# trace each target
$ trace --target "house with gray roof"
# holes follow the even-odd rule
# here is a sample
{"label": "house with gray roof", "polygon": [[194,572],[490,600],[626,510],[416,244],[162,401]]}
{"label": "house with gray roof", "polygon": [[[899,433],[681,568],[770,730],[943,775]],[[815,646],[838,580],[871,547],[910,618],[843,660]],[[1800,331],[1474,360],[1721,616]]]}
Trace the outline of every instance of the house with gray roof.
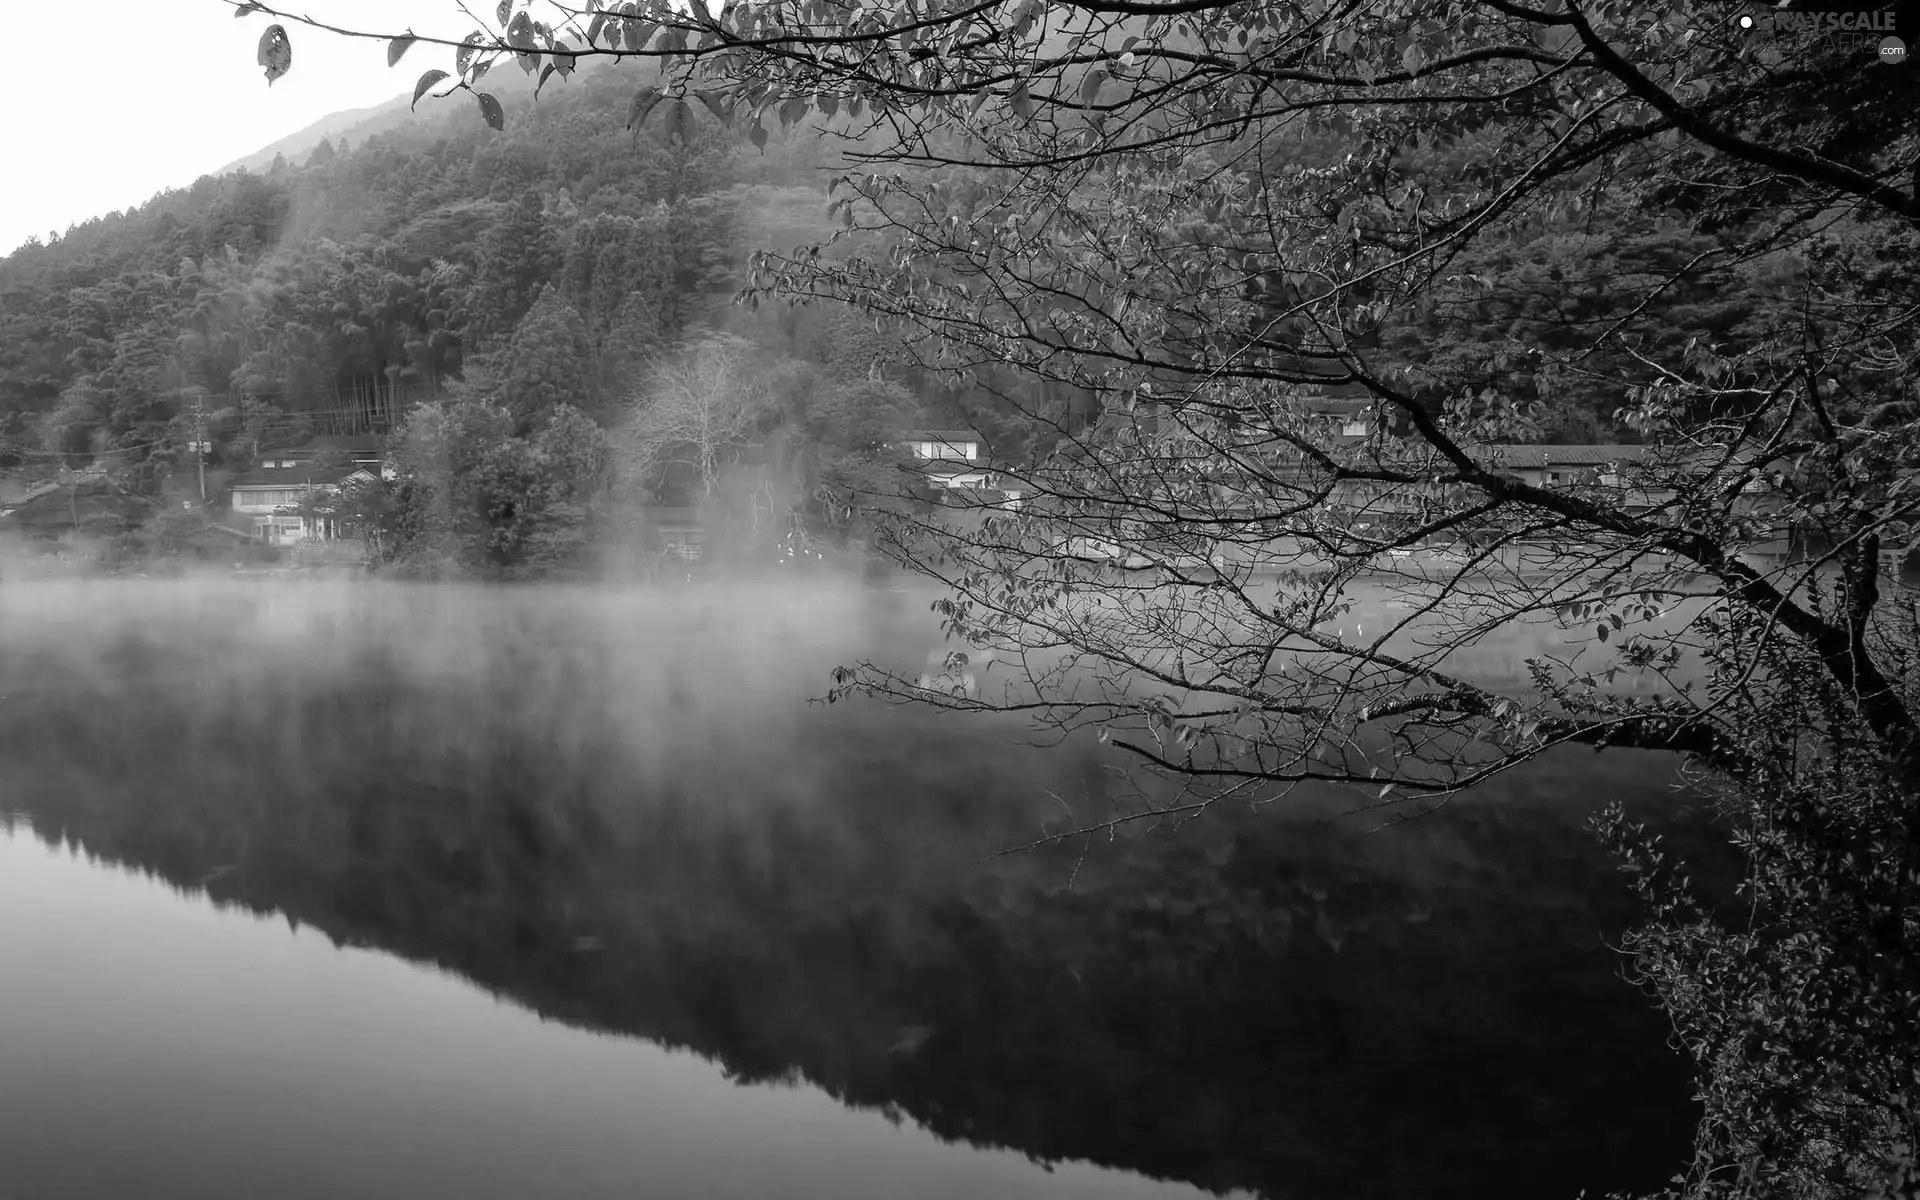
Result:
{"label": "house with gray roof", "polygon": [[337,533],[329,519],[302,515],[299,507],[310,499],[376,480],[376,470],[353,464],[329,467],[284,460],[277,456],[266,460],[273,464],[235,476],[229,483],[229,527],[250,533],[271,546],[292,546],[303,542],[331,540]]}

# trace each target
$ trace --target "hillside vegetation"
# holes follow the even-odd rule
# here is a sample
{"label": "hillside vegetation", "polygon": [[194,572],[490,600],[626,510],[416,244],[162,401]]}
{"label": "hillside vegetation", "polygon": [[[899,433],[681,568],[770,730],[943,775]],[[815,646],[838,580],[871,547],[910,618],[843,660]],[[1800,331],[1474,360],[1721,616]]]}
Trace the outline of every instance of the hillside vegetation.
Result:
{"label": "hillside vegetation", "polygon": [[[457,492],[461,510],[408,513],[403,486],[361,498],[394,547],[460,570],[521,575],[556,567],[603,532],[612,507],[715,499],[723,489],[685,476],[681,446],[655,428],[635,432],[648,449],[623,447],[622,430],[634,430],[672,379],[725,362],[729,432],[695,456],[727,469],[751,459],[735,507],[752,516],[751,490],[762,491],[760,540],[845,534],[851,493],[895,486],[885,443],[907,423],[994,421],[986,404],[895,367],[896,347],[848,309],[733,306],[752,249],[818,240],[827,230],[820,170],[836,153],[808,126],[757,151],[708,121],[670,139],[658,128],[626,132],[626,107],[644,68],[606,68],[532,103],[531,85],[497,87],[511,118],[497,134],[468,106],[424,102],[413,120],[404,104],[318,143],[298,162],[276,154],[257,172],[236,169],[160,195],[136,210],[84,221],[50,244],[32,242],[0,263],[0,467],[38,479],[61,467],[101,469],[134,494],[188,493],[201,429],[216,478],[318,434],[393,433],[401,456],[437,470],[440,502]],[[420,405],[440,405],[466,461],[451,463],[418,422],[409,442],[405,419]]]}
{"label": "hillside vegetation", "polygon": [[[682,130],[659,120],[629,133],[629,103],[656,68],[607,64],[535,98],[530,79],[488,80],[508,109],[499,133],[467,102],[395,103],[338,115],[134,211],[85,220],[48,245],[34,240],[0,263],[0,467],[37,479],[63,466],[100,468],[132,494],[187,494],[200,439],[216,480],[320,433],[401,433],[416,405],[454,404],[452,423],[415,438],[411,462],[438,475],[434,488],[383,488],[355,513],[390,557],[438,570],[521,575],[579,566],[590,546],[632,534],[637,506],[719,500],[759,550],[784,558],[859,539],[862,507],[906,488],[886,443],[907,425],[978,428],[1000,461],[1020,460],[1086,423],[1095,409],[1089,390],[992,363],[937,377],[866,317],[838,304],[735,306],[752,252],[819,242],[842,223],[829,217],[824,190],[845,145],[807,117],[758,148],[701,114]],[[1540,278],[1431,308],[1388,349],[1440,376],[1476,374],[1494,347],[1607,318],[1622,275],[1652,278],[1699,252],[1701,238],[1651,219],[1643,228],[1568,233],[1545,223],[1487,243],[1485,270],[1508,277],[1519,261]],[[1519,438],[1559,441],[1632,440],[1612,415],[1623,394],[1573,382]],[[690,371],[730,371],[719,442],[688,447],[661,392]],[[1304,133],[1288,140],[1302,163],[1340,160],[1340,142]],[[1731,327],[1760,297],[1749,289],[1716,320]],[[868,252],[899,234],[877,233],[827,250]],[[719,463],[725,477],[697,478],[692,462]],[[277,147],[312,147],[292,159]]]}

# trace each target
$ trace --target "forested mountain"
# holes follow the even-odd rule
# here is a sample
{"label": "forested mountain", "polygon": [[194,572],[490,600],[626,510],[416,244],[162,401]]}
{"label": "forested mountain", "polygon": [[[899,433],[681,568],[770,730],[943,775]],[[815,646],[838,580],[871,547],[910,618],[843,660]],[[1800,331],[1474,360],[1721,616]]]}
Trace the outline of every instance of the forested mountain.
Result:
{"label": "forested mountain", "polygon": [[[518,439],[524,449],[558,409],[578,410],[602,430],[630,427],[637,410],[653,410],[655,444],[674,422],[651,398],[675,362],[731,360],[741,381],[723,401],[734,409],[726,444],[699,448],[730,463],[751,446],[772,472],[784,530],[831,527],[849,489],[875,482],[889,437],[916,420],[980,424],[1004,451],[1021,448],[1017,431],[995,425],[987,389],[962,394],[890,365],[896,350],[867,320],[824,306],[743,309],[731,303],[753,249],[818,241],[829,233],[823,185],[838,152],[807,124],[756,149],[702,113],[682,129],[626,130],[630,101],[648,69],[603,67],[537,98],[528,79],[488,80],[507,108],[504,131],[491,130],[469,98],[421,102],[418,119],[377,109],[373,121],[319,142],[299,161],[277,156],[259,173],[237,170],[159,195],[137,210],[84,221],[50,244],[31,242],[0,263],[0,452],[11,469],[43,474],[55,465],[105,467],[126,488],[158,495],[205,428],[214,470],[248,468],[264,449],[294,445],[317,433],[398,432],[414,405],[442,401],[506,414],[452,422],[471,434]],[[472,480],[456,508],[531,510],[523,485]],[[672,462],[625,462],[631,500],[687,501],[659,490]],[[621,458],[616,438],[580,461],[602,464],[563,490],[604,497]],[[494,516],[468,540],[496,545],[478,557],[503,565]],[[461,524],[444,512],[404,530]],[[384,496],[374,517],[391,521],[394,496]]]}
{"label": "forested mountain", "polygon": [[[855,496],[901,486],[884,446],[905,425],[975,426],[1003,462],[1050,443],[1094,410],[1084,388],[989,360],[937,377],[867,319],[834,304],[734,306],[752,251],[818,242],[852,220],[851,210],[829,218],[825,194],[845,144],[820,135],[817,113],[757,146],[694,105],[628,132],[633,96],[655,69],[626,63],[589,70],[535,98],[533,81],[508,68],[485,83],[505,104],[504,130],[492,130],[470,96],[383,106],[349,129],[347,113],[307,131],[336,130],[295,160],[276,154],[258,174],[237,169],[158,196],[135,211],[87,220],[50,244],[32,242],[0,263],[0,451],[12,469],[105,466],[122,487],[157,496],[204,435],[215,472],[253,466],[262,450],[296,444],[317,433],[402,432],[415,405],[447,402],[459,410],[419,425],[401,458],[440,478],[431,489],[383,488],[356,516],[387,531],[381,544],[467,568],[537,570],[592,540],[622,504],[685,503],[723,490],[712,465],[754,460],[734,502],[768,546],[847,535]],[[1669,301],[1701,310],[1687,323],[1625,312],[1624,296],[1744,232],[1702,233],[1653,214],[1634,226],[1579,226],[1548,212],[1474,243],[1410,321],[1372,335],[1388,356],[1408,364],[1421,393],[1442,398],[1499,376],[1539,413],[1514,439],[1587,442],[1634,438],[1616,419],[1631,361],[1545,381],[1517,353],[1528,346],[1555,350],[1629,318],[1643,342],[1661,342],[1663,329],[1733,328],[1794,282],[1753,273],[1734,289],[1707,279],[1674,289]],[[1476,132],[1406,150],[1390,169],[1412,178],[1460,171]],[[935,197],[956,221],[989,220],[974,173],[955,167],[930,178]],[[1343,160],[1344,138],[1301,134],[1274,143],[1275,171]],[[578,445],[562,456],[578,476],[557,480],[539,438],[556,417]],[[865,234],[826,248],[884,252],[897,232]],[[1283,280],[1271,301],[1292,303]]]}
{"label": "forested mountain", "polygon": [[438,106],[426,121],[373,138],[345,154],[325,141],[299,162],[278,161],[262,175],[232,173],[158,196],[135,212],[86,221],[51,245],[29,244],[0,265],[0,419],[9,445],[80,453],[124,450],[168,436],[170,422],[199,398],[214,412],[264,414],[278,431],[300,418],[358,424],[390,420],[397,398],[458,376],[462,356],[503,341],[544,285],[558,283],[604,327],[610,282],[595,279],[595,256],[616,227],[631,241],[652,231],[676,256],[636,286],[665,314],[669,333],[708,311],[741,248],[735,231],[746,213],[798,178],[778,156],[751,163],[703,129],[683,148],[622,135],[618,88],[585,87],[548,97],[497,136],[468,107]]}
{"label": "forested mountain", "polygon": [[[438,400],[504,405],[522,417],[568,405],[612,424],[625,412],[649,362],[685,339],[741,323],[728,302],[753,239],[810,236],[822,206],[797,140],[758,155],[703,125],[670,145],[656,130],[634,138],[621,128],[633,77],[606,76],[526,104],[531,87],[499,88],[511,116],[504,135],[490,130],[470,105],[425,103],[422,119],[397,124],[345,151],[323,139],[300,162],[277,157],[260,175],[236,170],[157,197],[136,211],[85,221],[51,244],[30,243],[0,264],[0,444],[13,468],[102,465],[131,489],[155,494],[182,464],[203,421],[215,469],[248,467],[263,449],[295,444],[315,433],[395,430],[411,405]],[[821,364],[834,352],[823,328],[806,330],[790,316],[745,327],[760,361],[794,355]]]}

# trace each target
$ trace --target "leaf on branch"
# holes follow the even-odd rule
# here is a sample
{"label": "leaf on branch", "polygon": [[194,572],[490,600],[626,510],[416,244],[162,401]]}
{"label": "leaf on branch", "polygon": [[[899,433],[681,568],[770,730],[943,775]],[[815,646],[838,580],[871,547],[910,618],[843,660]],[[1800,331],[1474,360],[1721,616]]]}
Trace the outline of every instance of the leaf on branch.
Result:
{"label": "leaf on branch", "polygon": [[1015,86],[1009,98],[1009,103],[1014,112],[1023,120],[1030,119],[1034,110],[1034,104],[1024,82]]}
{"label": "leaf on branch", "polygon": [[502,130],[504,126],[504,115],[501,103],[490,93],[478,93],[477,97],[483,117],[490,126],[497,131]]}
{"label": "leaf on branch", "polygon": [[536,99],[545,83],[556,71],[556,65],[550,62],[543,67],[536,85],[535,95]]}
{"label": "leaf on branch", "polygon": [[1611,631],[1607,624],[1603,623],[1596,626],[1598,640],[1603,643],[1607,642]]}
{"label": "leaf on branch", "polygon": [[535,26],[530,16],[524,11],[516,14],[508,28],[507,40],[516,50],[516,60],[526,74],[530,74],[540,66],[540,57],[536,51],[537,43]]}
{"label": "leaf on branch", "polygon": [[1107,73],[1103,68],[1095,67],[1089,70],[1082,79],[1080,90],[1080,99],[1083,106],[1091,106],[1096,102],[1102,86],[1107,77]]}
{"label": "leaf on branch", "polygon": [[265,68],[265,76],[270,85],[289,71],[291,63],[291,45],[283,25],[276,23],[268,27],[263,33],[258,44],[257,64]]}
{"label": "leaf on branch", "polygon": [[769,134],[757,120],[748,131],[748,140],[763,153]]}
{"label": "leaf on branch", "polygon": [[256,0],[248,0],[236,7],[234,14],[236,18],[244,17],[264,7]]}
{"label": "leaf on branch", "polygon": [[684,145],[689,143],[692,124],[692,114],[690,106],[682,99],[675,99],[666,113],[664,133],[669,145],[678,142]]}
{"label": "leaf on branch", "polygon": [[551,55],[550,67],[555,70],[564,77],[570,76],[577,66],[577,57],[571,50],[568,44],[562,42],[557,44],[556,48]]}
{"label": "leaf on branch", "polygon": [[496,9],[496,22],[504,27],[508,23],[512,13],[512,0],[499,0]]}
{"label": "leaf on branch", "polygon": [[649,86],[642,88],[636,93],[630,111],[626,128],[630,131],[637,130],[644,122],[647,116],[664,96],[657,88]]}
{"label": "leaf on branch", "polygon": [[809,108],[807,101],[803,98],[795,97],[784,102],[780,107],[778,112],[779,118],[784,128],[790,128],[805,116]]}
{"label": "leaf on branch", "polygon": [[456,72],[464,74],[472,62],[485,35],[477,30],[469,33],[456,53]]}
{"label": "leaf on branch", "polygon": [[410,107],[417,107],[417,101],[433,87],[450,77],[449,73],[443,70],[435,69],[424,73],[417,82]]}
{"label": "leaf on branch", "polygon": [[417,39],[410,35],[403,35],[392,39],[389,44],[387,52],[387,58],[389,67],[395,66],[411,46]]}
{"label": "leaf on branch", "polygon": [[707,109],[724,127],[731,128],[733,116],[733,105],[732,100],[721,93],[712,91],[699,91],[694,94]]}

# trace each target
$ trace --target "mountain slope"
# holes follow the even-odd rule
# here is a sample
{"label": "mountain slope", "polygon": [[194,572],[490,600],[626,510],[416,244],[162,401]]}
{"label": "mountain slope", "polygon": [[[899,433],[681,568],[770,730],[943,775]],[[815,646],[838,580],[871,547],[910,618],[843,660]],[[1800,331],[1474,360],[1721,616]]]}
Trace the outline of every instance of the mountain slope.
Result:
{"label": "mountain slope", "polygon": [[[450,110],[463,111],[478,123],[479,117],[471,95],[444,99],[423,98],[416,109],[410,102],[411,93],[402,93],[381,104],[333,113],[300,130],[224,166],[214,175],[223,175],[234,170],[263,171],[271,165],[276,155],[284,154],[290,162],[301,162],[322,139],[337,140],[345,136],[354,146],[379,135],[410,127],[423,127],[454,115]],[[532,97],[533,80],[511,70],[495,74],[490,73],[480,90],[491,92],[504,102]]]}
{"label": "mountain slope", "polygon": [[400,95],[378,105],[333,113],[244,157],[223,166],[214,175],[223,175],[236,170],[259,171],[269,167],[277,155],[283,154],[291,161],[301,161],[322,139],[336,139],[344,134],[356,142],[414,120],[425,119],[408,110],[408,96]]}

